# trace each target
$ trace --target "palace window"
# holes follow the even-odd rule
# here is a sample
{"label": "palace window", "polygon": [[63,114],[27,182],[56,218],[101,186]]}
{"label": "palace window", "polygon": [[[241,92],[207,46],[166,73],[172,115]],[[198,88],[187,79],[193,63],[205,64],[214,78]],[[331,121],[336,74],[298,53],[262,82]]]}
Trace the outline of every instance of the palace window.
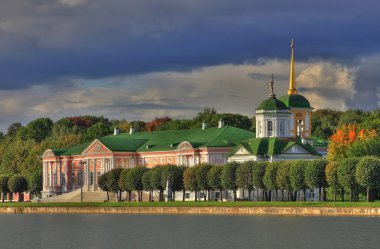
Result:
{"label": "palace window", "polygon": [[167,163],[172,163],[172,158],[170,157],[167,158]]}
{"label": "palace window", "polygon": [[163,164],[165,163],[165,158],[163,157],[161,158],[160,159],[160,163]]}
{"label": "palace window", "polygon": [[272,121],[268,121],[267,125],[268,135],[269,137],[273,136],[273,122]]}
{"label": "palace window", "polygon": [[65,173],[61,173],[61,186],[66,186],[66,180]]}
{"label": "palace window", "polygon": [[90,172],[90,185],[93,185],[94,183],[94,172]]}
{"label": "palace window", "polygon": [[77,177],[78,177],[77,180],[78,185],[81,186],[82,184],[82,173],[83,172],[79,171]]}

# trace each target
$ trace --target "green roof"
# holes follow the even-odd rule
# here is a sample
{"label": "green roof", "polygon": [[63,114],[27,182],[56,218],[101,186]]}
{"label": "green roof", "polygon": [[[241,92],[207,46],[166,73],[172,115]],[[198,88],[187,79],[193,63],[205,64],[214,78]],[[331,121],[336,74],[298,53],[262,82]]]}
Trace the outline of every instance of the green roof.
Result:
{"label": "green roof", "polygon": [[279,98],[287,107],[292,108],[312,108],[309,101],[304,96],[297,94],[291,94],[289,95],[284,95]]}
{"label": "green roof", "polygon": [[281,154],[286,151],[294,145],[296,144],[304,149],[311,154],[318,156],[320,155],[314,148],[314,147],[309,144],[304,144],[292,138],[270,138],[267,137],[263,138],[255,138],[244,141],[240,144],[232,149],[230,154],[232,155],[236,153],[243,146],[250,154],[255,155],[267,155],[272,156]]}
{"label": "green roof", "polygon": [[286,110],[288,109],[286,105],[280,100],[275,97],[271,97],[261,102],[261,103],[256,110]]}
{"label": "green roof", "polygon": [[[255,136],[255,133],[242,129],[229,126],[226,126],[222,128],[215,127],[204,129],[172,130],[168,131],[136,132],[132,134],[127,133],[123,133],[116,135],[110,135],[97,139],[109,149],[109,150],[117,152],[121,151],[132,152],[164,151],[175,150],[180,143],[185,141],[190,143],[194,148],[205,147],[233,147],[243,141]],[[81,155],[82,153],[93,141],[61,151],[63,156],[72,155]]]}
{"label": "green roof", "polygon": [[68,149],[63,153],[60,155],[64,156],[81,155],[82,153],[92,142],[89,142],[85,143],[72,147]]}
{"label": "green roof", "polygon": [[113,151],[124,151],[131,152],[135,151],[148,141],[147,139],[142,139],[124,138],[114,137],[116,138],[108,137],[104,137],[99,139],[98,140],[110,150]]}

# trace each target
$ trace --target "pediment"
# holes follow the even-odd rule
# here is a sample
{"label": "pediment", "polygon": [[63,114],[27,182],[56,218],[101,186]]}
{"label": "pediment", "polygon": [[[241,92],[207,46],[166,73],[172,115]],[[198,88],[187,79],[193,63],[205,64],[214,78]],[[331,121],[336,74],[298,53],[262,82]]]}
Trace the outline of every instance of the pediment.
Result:
{"label": "pediment", "polygon": [[192,150],[193,148],[193,146],[191,145],[192,144],[186,141],[183,141],[185,142],[181,142],[178,146],[177,149],[180,150]]}
{"label": "pediment", "polygon": [[103,144],[98,140],[95,140],[92,144],[85,149],[82,154],[89,155],[100,154],[111,153],[112,151],[110,150]]}
{"label": "pediment", "polygon": [[309,152],[297,144],[294,144],[294,145],[290,147],[290,148],[283,152],[285,154],[310,154],[310,152]]}
{"label": "pediment", "polygon": [[44,152],[42,157],[55,157],[55,156],[54,152],[50,149],[49,149]]}
{"label": "pediment", "polygon": [[237,155],[245,155],[250,154],[242,145],[234,154]]}

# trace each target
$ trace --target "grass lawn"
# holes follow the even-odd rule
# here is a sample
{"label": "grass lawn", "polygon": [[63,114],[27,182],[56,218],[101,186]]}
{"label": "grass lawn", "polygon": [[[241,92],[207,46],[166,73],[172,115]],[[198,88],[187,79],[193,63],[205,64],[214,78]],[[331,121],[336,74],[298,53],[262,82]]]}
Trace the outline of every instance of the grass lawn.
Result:
{"label": "grass lawn", "polygon": [[249,201],[241,202],[196,202],[192,201],[182,202],[176,201],[178,202],[144,202],[140,203],[136,202],[85,202],[81,203],[79,202],[51,203],[36,203],[32,202],[14,203],[0,203],[0,207],[380,207],[380,201],[371,203],[365,202],[303,202],[247,202]]}

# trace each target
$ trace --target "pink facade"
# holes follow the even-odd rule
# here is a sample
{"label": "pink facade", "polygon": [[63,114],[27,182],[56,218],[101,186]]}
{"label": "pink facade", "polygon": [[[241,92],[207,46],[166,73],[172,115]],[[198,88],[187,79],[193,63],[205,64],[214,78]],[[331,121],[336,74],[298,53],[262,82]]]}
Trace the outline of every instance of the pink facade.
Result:
{"label": "pink facade", "polygon": [[43,156],[43,198],[55,195],[59,193],[65,193],[80,188],[82,184],[86,191],[98,189],[97,180],[100,175],[114,168],[132,168],[138,166],[142,166],[150,168],[155,166],[168,164],[190,166],[203,163],[223,164],[227,162],[227,157],[231,147],[199,148],[193,148],[190,143],[184,142],[169,151],[137,152],[115,152],[111,151],[98,140],[96,140],[83,151],[81,155],[63,156],[55,155],[53,150],[46,150]]}

